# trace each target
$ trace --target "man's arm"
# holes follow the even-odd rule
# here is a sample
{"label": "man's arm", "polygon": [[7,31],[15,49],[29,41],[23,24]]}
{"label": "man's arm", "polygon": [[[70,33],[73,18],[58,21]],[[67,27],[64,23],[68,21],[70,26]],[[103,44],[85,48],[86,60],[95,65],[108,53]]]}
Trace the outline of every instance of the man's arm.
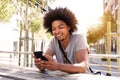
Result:
{"label": "man's arm", "polygon": [[84,73],[86,71],[88,60],[88,50],[86,49],[82,49],[84,50],[80,50],[76,52],[76,59],[77,63],[75,64],[60,64],[59,62],[58,67],[59,65],[58,70],[59,70],[70,73]]}

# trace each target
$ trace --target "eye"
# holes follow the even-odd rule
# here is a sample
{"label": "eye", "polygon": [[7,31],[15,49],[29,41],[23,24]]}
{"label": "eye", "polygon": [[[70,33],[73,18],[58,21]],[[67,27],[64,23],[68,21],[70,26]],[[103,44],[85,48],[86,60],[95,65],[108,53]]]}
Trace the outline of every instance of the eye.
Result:
{"label": "eye", "polygon": [[59,29],[63,29],[65,27],[61,26],[60,25]]}
{"label": "eye", "polygon": [[63,29],[65,25],[64,24],[60,24],[59,27],[61,29]]}

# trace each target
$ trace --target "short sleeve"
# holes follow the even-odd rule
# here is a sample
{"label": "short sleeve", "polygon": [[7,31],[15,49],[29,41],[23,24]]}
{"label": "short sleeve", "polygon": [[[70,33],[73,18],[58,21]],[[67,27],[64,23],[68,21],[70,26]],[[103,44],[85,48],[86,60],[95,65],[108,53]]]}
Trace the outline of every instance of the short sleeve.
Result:
{"label": "short sleeve", "polygon": [[49,48],[55,56],[57,61],[61,63],[64,63],[63,59],[63,55],[59,47],[58,40],[54,37],[50,42],[48,46],[48,50]]}
{"label": "short sleeve", "polygon": [[53,38],[50,42],[48,46],[49,49],[54,53],[55,53],[55,48],[54,43],[55,45],[55,39]]}
{"label": "short sleeve", "polygon": [[87,49],[88,47],[87,40],[85,36],[81,35],[77,37],[76,42],[76,51],[83,49]]}

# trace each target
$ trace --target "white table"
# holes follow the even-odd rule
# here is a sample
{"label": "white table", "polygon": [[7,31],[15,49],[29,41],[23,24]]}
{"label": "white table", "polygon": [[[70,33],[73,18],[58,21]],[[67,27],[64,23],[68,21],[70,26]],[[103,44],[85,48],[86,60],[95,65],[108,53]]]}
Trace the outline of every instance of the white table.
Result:
{"label": "white table", "polygon": [[83,74],[69,74],[64,72],[58,71],[50,71],[46,70],[44,73],[40,73],[37,68],[31,68],[21,67],[17,67],[9,65],[0,65],[0,80],[120,80],[120,79],[119,77],[107,76],[99,75]]}

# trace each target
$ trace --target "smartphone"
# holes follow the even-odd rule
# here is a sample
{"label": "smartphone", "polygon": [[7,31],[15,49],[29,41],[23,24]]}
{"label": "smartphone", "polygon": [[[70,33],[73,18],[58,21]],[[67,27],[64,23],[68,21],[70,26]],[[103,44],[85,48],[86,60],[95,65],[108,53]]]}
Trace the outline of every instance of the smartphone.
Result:
{"label": "smartphone", "polygon": [[41,58],[41,60],[49,61],[42,55],[43,53],[43,51],[34,51],[34,54],[36,58]]}

